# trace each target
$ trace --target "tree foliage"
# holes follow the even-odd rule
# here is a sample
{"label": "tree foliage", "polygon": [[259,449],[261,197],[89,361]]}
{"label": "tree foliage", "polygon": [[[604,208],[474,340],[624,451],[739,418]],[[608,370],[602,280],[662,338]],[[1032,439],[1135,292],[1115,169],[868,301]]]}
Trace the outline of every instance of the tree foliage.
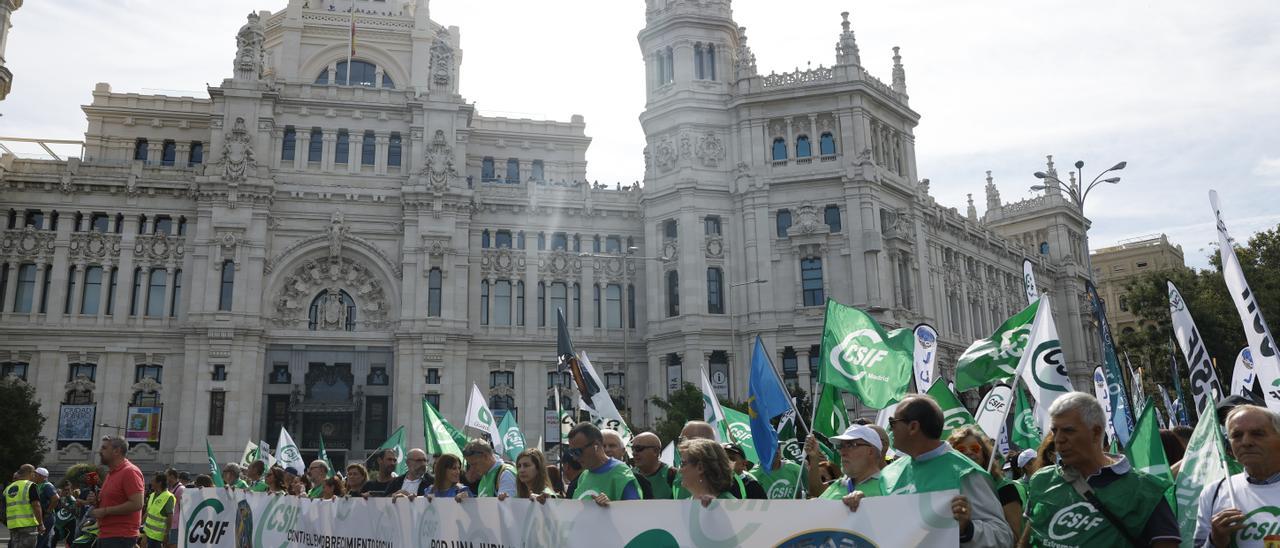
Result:
{"label": "tree foliage", "polygon": [[41,435],[46,419],[40,410],[40,405],[33,386],[14,379],[0,379],[0,424],[5,425],[0,430],[0,477],[7,481],[22,464],[39,465],[49,448],[49,441]]}
{"label": "tree foliage", "polygon": [[[1126,299],[1131,311],[1141,320],[1143,328],[1129,333],[1118,333],[1117,338],[1120,348],[1128,353],[1134,367],[1145,366],[1144,380],[1149,393],[1153,393],[1157,384],[1171,383],[1170,352],[1178,352],[1179,369],[1184,388],[1188,387],[1188,372],[1180,351],[1171,346],[1172,330],[1166,281],[1171,281],[1177,286],[1203,338],[1206,349],[1215,361],[1218,376],[1225,389],[1229,389],[1236,356],[1247,343],[1243,326],[1223,276],[1220,250],[1216,250],[1209,258],[1212,268],[1201,270],[1180,268],[1146,273],[1131,280],[1126,286]],[[1256,233],[1245,246],[1237,246],[1236,251],[1246,278],[1273,330],[1280,319],[1280,226],[1273,229]]]}
{"label": "tree foliage", "polygon": [[[663,411],[664,417],[654,424],[653,430],[664,444],[677,438],[688,420],[702,420],[704,416],[704,403],[702,391],[692,383],[684,383],[679,390],[672,392],[666,399],[655,395],[649,400]],[[726,399],[720,399],[721,407],[727,407],[746,413],[747,404]]]}

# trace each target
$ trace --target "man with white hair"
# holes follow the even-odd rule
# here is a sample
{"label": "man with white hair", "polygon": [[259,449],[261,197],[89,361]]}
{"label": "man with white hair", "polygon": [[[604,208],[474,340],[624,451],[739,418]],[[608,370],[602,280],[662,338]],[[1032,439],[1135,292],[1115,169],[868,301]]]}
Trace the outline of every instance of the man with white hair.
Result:
{"label": "man with white hair", "polygon": [[1106,415],[1094,396],[1080,392],[1071,392],[1055,400],[1049,410],[1051,429],[1061,464],[1041,468],[1030,480],[1024,523],[1031,525],[1023,533],[1021,545],[1088,546],[1148,546],[1172,548],[1178,546],[1181,538],[1176,518],[1164,495],[1170,486],[1167,481],[1132,468],[1124,456],[1103,453]]}
{"label": "man with white hair", "polygon": [[1241,548],[1275,546],[1280,540],[1280,414],[1265,408],[1253,405],[1240,405],[1229,413],[1226,420],[1226,430],[1233,454],[1245,470],[1204,489],[1200,497],[1195,535],[1195,546],[1210,546],[1222,548],[1236,546]]}

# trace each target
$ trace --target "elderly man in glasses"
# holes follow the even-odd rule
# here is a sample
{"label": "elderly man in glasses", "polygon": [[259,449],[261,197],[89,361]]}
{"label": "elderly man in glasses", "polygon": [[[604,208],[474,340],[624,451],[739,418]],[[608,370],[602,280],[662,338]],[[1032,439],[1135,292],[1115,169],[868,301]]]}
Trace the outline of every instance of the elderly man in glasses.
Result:
{"label": "elderly man in glasses", "polygon": [[497,497],[504,498],[517,496],[517,474],[515,468],[511,465],[502,461],[495,453],[490,443],[482,439],[471,439],[463,449],[463,456],[467,463],[469,473],[481,474],[476,490],[476,497]]}
{"label": "elderly man in glasses", "polygon": [[859,501],[866,496],[879,496],[885,494],[879,473],[883,462],[884,447],[878,433],[868,426],[855,424],[850,426],[841,434],[830,438],[838,451],[844,476],[831,483],[819,498],[831,500],[842,500],[852,511],[856,511]]}

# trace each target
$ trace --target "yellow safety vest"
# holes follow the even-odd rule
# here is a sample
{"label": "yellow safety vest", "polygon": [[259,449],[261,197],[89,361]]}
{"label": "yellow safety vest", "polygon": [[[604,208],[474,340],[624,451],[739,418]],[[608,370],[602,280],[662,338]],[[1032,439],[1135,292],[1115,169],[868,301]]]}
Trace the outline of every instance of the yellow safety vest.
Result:
{"label": "yellow safety vest", "polygon": [[30,489],[36,484],[27,480],[18,480],[11,483],[5,490],[6,515],[7,519],[6,526],[10,531],[17,528],[34,527],[39,526],[39,519],[35,514],[35,508],[30,499]]}
{"label": "yellow safety vest", "polygon": [[174,495],[167,490],[157,494],[153,493],[147,506],[144,524],[144,533],[147,538],[157,541],[164,541],[166,537],[168,528],[168,519],[161,513],[168,502],[174,500]]}

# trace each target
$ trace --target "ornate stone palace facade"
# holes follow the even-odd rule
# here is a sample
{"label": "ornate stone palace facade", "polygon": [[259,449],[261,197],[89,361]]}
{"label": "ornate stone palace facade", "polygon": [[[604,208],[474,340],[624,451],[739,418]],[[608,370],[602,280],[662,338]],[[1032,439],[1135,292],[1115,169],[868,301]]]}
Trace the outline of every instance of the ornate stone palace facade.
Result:
{"label": "ornate stone palace facade", "polygon": [[360,460],[399,425],[420,441],[424,396],[459,422],[473,382],[486,392],[496,412],[514,408],[525,432],[539,433],[554,385],[556,309],[565,309],[578,348],[587,351],[610,391],[638,428],[653,424],[659,409],[646,400],[699,377],[702,366],[725,397],[745,399],[750,342],[760,334],[786,381],[811,390],[827,296],[869,310],[890,328],[929,321],[941,334],[941,366],[948,376],[958,353],[1026,304],[1020,280],[1023,257],[1035,259],[1040,281],[1055,299],[1072,377],[1085,387],[1093,360],[1078,294],[1082,291],[1081,236],[1087,221],[1057,192],[1005,206],[988,178],[986,215],[979,217],[971,202],[966,215],[937,203],[917,174],[913,130],[920,116],[910,108],[903,65],[895,47],[890,84],[868,73],[846,14],[833,65],[785,74],[761,74],[727,0],[650,0],[639,39],[647,77],[643,187],[586,184],[584,120],[561,122],[483,116],[459,94],[460,31],[431,21],[426,0],[355,0],[359,45],[354,62],[347,64],[350,0],[290,0],[282,11],[253,13],[238,34],[233,74],[200,98],[121,93],[99,83],[88,106],[83,157],[64,161],[0,158],[0,203],[9,216],[0,243],[3,278],[0,349],[3,371],[35,386],[50,420],[43,434],[55,441],[54,467],[89,458],[94,438],[120,427],[146,440],[148,421],[159,420],[158,440],[135,447],[133,457],[146,465],[203,463],[206,438],[224,461],[234,458],[248,440],[274,440],[284,424],[307,453],[323,439],[334,460]]}

